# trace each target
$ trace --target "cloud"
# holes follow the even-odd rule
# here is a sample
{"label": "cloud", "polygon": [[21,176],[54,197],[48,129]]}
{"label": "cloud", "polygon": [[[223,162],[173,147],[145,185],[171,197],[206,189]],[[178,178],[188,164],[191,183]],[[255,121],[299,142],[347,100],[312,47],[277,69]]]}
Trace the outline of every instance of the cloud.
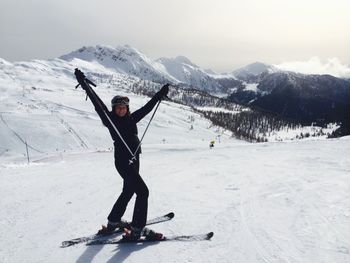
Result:
{"label": "cloud", "polygon": [[342,63],[338,58],[333,58],[326,60],[328,61],[323,62],[317,57],[313,57],[307,61],[298,61],[286,62],[279,64],[273,66],[277,67],[278,69],[297,72],[305,74],[329,74],[337,77],[346,78],[350,78],[350,66]]}

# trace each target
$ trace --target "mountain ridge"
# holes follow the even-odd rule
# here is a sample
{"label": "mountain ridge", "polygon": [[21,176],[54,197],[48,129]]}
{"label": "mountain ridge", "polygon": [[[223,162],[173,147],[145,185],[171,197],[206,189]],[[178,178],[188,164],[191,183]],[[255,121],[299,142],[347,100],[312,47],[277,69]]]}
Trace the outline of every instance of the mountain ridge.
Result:
{"label": "mountain ridge", "polygon": [[[9,74],[4,74],[4,78],[23,78],[20,76],[11,76],[11,67],[19,67],[23,68],[22,74],[26,74],[31,71],[31,67],[38,72],[51,70],[50,74],[57,75],[56,71],[69,72],[68,68],[79,67],[89,71],[92,62],[94,70],[98,69],[99,74],[114,73],[131,76],[161,84],[168,83],[186,88],[197,89],[222,98],[227,98],[231,101],[243,105],[257,106],[265,110],[271,111],[285,117],[292,117],[299,121],[306,121],[310,122],[322,120],[326,122],[343,122],[347,118],[346,112],[350,107],[348,101],[350,101],[350,81],[329,75],[304,74],[280,70],[273,66],[260,62],[255,62],[229,73],[217,73],[209,69],[202,69],[186,57],[180,56],[173,58],[159,58],[155,60],[151,59],[135,48],[128,45],[113,47],[105,45],[95,45],[81,48],[51,60],[33,60],[29,62],[20,62],[10,63],[3,59],[0,60],[0,64]],[[297,103],[296,107],[290,107],[291,103],[291,94],[294,99],[293,103]],[[281,104],[278,108],[273,105]],[[290,112],[293,111],[299,112],[298,114]],[[51,65],[55,70],[50,69]],[[29,80],[24,76],[25,81]]]}

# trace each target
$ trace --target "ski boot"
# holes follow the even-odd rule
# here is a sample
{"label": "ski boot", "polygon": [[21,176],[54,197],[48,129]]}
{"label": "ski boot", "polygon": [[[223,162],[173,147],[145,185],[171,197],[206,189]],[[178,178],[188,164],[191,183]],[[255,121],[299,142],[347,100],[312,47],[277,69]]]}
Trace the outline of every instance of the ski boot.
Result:
{"label": "ski boot", "polygon": [[142,228],[139,228],[131,226],[124,228],[123,242],[124,241],[128,242],[132,241],[136,241],[140,239],[142,234],[143,230]]}
{"label": "ski boot", "polygon": [[159,241],[163,240],[164,238],[163,234],[161,233],[155,232],[155,231],[145,227],[143,230],[143,231],[142,235],[144,236],[146,240]]}
{"label": "ski boot", "polygon": [[103,225],[102,226],[102,227],[98,232],[97,234],[100,235],[108,235],[114,233],[117,228],[122,229],[129,227],[129,223],[126,221],[122,220],[118,222],[110,222],[110,220],[107,224],[107,226]]}

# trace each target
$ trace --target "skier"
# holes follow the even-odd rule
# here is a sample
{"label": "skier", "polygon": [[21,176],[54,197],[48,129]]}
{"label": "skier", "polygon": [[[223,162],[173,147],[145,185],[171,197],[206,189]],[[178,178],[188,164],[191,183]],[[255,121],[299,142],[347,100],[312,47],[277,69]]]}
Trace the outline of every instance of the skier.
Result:
{"label": "skier", "polygon": [[[114,142],[114,152],[115,166],[118,172],[123,179],[123,187],[122,192],[115,203],[108,217],[108,221],[107,226],[102,226],[102,229],[98,231],[98,234],[108,234],[113,233],[116,228],[128,228],[123,238],[129,240],[137,240],[145,230],[151,235],[158,234],[152,231],[149,233],[149,229],[144,230],[147,218],[148,202],[149,189],[139,174],[139,155],[142,149],[139,147],[140,141],[138,137],[137,123],[142,119],[153,109],[157,102],[163,99],[167,96],[169,89],[169,84],[166,84],[144,106],[130,114],[129,105],[129,97],[115,96],[111,101],[112,111],[109,111],[103,102],[92,89],[86,88],[82,86],[95,107],[95,109],[103,123],[108,129]],[[131,225],[127,225],[122,219],[128,203],[136,192],[136,198]],[[75,74],[78,81],[80,83],[86,80],[84,74],[80,71],[76,69]],[[133,157],[130,152],[135,153]],[[119,130],[119,134],[115,131]]]}
{"label": "skier", "polygon": [[209,146],[211,150],[214,146],[215,142],[216,141],[211,141]]}

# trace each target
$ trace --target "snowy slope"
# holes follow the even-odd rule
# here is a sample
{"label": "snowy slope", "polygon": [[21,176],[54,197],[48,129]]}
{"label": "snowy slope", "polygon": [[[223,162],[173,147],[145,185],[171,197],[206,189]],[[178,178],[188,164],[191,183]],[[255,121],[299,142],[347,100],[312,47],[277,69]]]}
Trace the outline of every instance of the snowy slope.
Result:
{"label": "snowy slope", "polygon": [[[89,247],[79,245],[63,249],[59,247],[61,241],[95,232],[105,220],[108,213],[122,187],[122,180],[115,171],[112,153],[67,154],[28,165],[1,165],[1,176],[0,196],[2,204],[0,226],[0,256],[3,262],[199,262],[325,262],[347,263],[350,259],[350,196],[349,161],[350,137],[339,140],[285,143],[249,144],[224,140],[210,151],[207,145],[196,141],[185,145],[179,144],[145,145],[141,163],[141,173],[150,188],[149,217],[173,211],[177,216],[170,222],[157,225],[152,228],[167,234],[190,234],[211,230],[216,233],[211,241],[199,242],[166,242],[158,244],[128,245],[112,245]],[[132,202],[124,216],[130,219],[132,214]],[[164,134],[168,134],[171,130],[165,127]]]}

